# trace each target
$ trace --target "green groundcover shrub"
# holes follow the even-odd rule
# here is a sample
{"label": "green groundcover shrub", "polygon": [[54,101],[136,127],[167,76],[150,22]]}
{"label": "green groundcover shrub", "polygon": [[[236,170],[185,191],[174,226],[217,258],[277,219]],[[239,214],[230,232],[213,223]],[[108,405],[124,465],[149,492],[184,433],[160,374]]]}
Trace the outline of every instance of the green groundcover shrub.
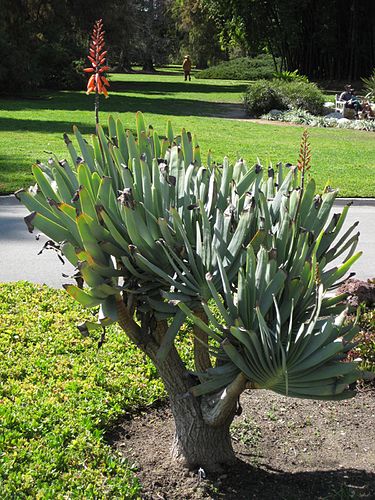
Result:
{"label": "green groundcover shrub", "polygon": [[244,103],[248,113],[253,116],[257,116],[267,113],[272,109],[284,110],[291,109],[302,109],[317,115],[321,113],[325,97],[316,84],[299,81],[294,81],[288,82],[276,79],[270,81],[263,79],[250,85],[244,95]]}
{"label": "green groundcover shrub", "polygon": [[154,367],[116,326],[108,328],[103,346],[98,350],[100,335],[83,338],[76,326],[83,318],[88,319],[93,316],[63,291],[24,282],[0,284],[0,489],[4,499],[37,498],[41,499],[72,498],[139,498],[140,485],[133,471],[133,467],[106,443],[105,432],[121,415],[149,405],[166,394]]}
{"label": "green groundcover shrub", "polygon": [[248,57],[238,58],[224,62],[216,66],[213,66],[196,74],[196,78],[209,79],[220,79],[247,80],[270,79],[274,76],[275,68],[274,61],[270,55],[263,54],[253,58]]}

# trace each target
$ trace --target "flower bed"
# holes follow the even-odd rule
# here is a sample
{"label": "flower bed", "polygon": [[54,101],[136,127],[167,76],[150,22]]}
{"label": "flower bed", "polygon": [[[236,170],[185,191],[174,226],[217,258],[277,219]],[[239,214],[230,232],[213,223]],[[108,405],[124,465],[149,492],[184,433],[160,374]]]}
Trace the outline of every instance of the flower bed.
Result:
{"label": "flower bed", "polygon": [[344,118],[332,118],[324,116],[317,116],[301,109],[296,110],[290,110],[286,111],[272,110],[267,114],[263,114],[260,118],[272,121],[280,121],[304,125],[313,127],[336,128],[354,129],[356,130],[375,131],[375,120],[351,120]]}

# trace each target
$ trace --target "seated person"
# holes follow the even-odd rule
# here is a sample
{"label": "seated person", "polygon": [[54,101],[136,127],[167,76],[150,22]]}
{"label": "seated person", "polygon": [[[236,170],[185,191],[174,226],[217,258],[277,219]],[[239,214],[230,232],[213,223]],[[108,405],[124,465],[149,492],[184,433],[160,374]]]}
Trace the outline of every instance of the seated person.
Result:
{"label": "seated person", "polygon": [[354,109],[355,113],[355,117],[358,118],[358,114],[359,112],[362,108],[360,99],[356,96],[354,88],[349,85],[345,85],[345,91],[340,94],[339,99],[341,101],[345,101],[345,107],[350,109]]}
{"label": "seated person", "polygon": [[375,113],[371,106],[370,102],[369,101],[365,101],[362,106],[362,110],[360,116],[361,114],[361,119],[366,119],[375,117]]}

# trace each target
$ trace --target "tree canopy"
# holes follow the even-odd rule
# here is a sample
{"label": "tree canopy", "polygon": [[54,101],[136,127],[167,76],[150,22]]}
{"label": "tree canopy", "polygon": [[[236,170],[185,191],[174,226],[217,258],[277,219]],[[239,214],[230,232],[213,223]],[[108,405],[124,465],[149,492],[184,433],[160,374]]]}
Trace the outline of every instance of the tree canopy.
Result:
{"label": "tree canopy", "polygon": [[234,41],[241,44],[249,54],[257,53],[261,50],[266,50],[273,55],[281,58],[281,69],[296,70],[312,78],[329,80],[338,79],[358,79],[369,74],[375,65],[375,3],[371,0],[335,0],[328,2],[321,0],[205,0],[205,4],[217,22],[223,35],[222,39],[229,43]]}
{"label": "tree canopy", "polygon": [[201,68],[238,55],[253,56],[265,52],[271,54],[280,65],[279,69],[298,70],[312,79],[325,80],[357,80],[370,75],[375,65],[375,3],[371,0],[334,0],[327,2],[320,0],[105,0],[99,4],[92,0],[83,1],[59,0],[3,0],[0,24],[0,55],[2,59],[0,70],[0,90],[28,87],[41,87],[80,88],[82,84],[82,69],[87,48],[90,29],[96,19],[103,18],[109,48],[109,61],[112,68],[119,71],[129,70],[133,64],[141,65],[145,70],[152,71],[155,64],[180,63],[184,53],[189,53],[197,67]]}

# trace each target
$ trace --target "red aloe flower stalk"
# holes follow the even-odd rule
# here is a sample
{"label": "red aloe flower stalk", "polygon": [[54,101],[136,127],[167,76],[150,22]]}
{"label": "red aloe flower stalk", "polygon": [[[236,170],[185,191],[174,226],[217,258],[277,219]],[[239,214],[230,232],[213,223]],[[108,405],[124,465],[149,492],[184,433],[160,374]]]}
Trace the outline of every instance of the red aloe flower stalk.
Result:
{"label": "red aloe flower stalk", "polygon": [[99,124],[99,95],[103,94],[107,99],[108,95],[107,87],[110,85],[104,73],[110,69],[106,64],[106,60],[107,50],[104,50],[105,44],[104,37],[105,31],[103,31],[103,23],[101,19],[95,22],[91,36],[89,52],[88,58],[91,63],[91,67],[85,68],[84,72],[91,74],[87,84],[87,95],[95,91],[95,111],[96,123]]}

